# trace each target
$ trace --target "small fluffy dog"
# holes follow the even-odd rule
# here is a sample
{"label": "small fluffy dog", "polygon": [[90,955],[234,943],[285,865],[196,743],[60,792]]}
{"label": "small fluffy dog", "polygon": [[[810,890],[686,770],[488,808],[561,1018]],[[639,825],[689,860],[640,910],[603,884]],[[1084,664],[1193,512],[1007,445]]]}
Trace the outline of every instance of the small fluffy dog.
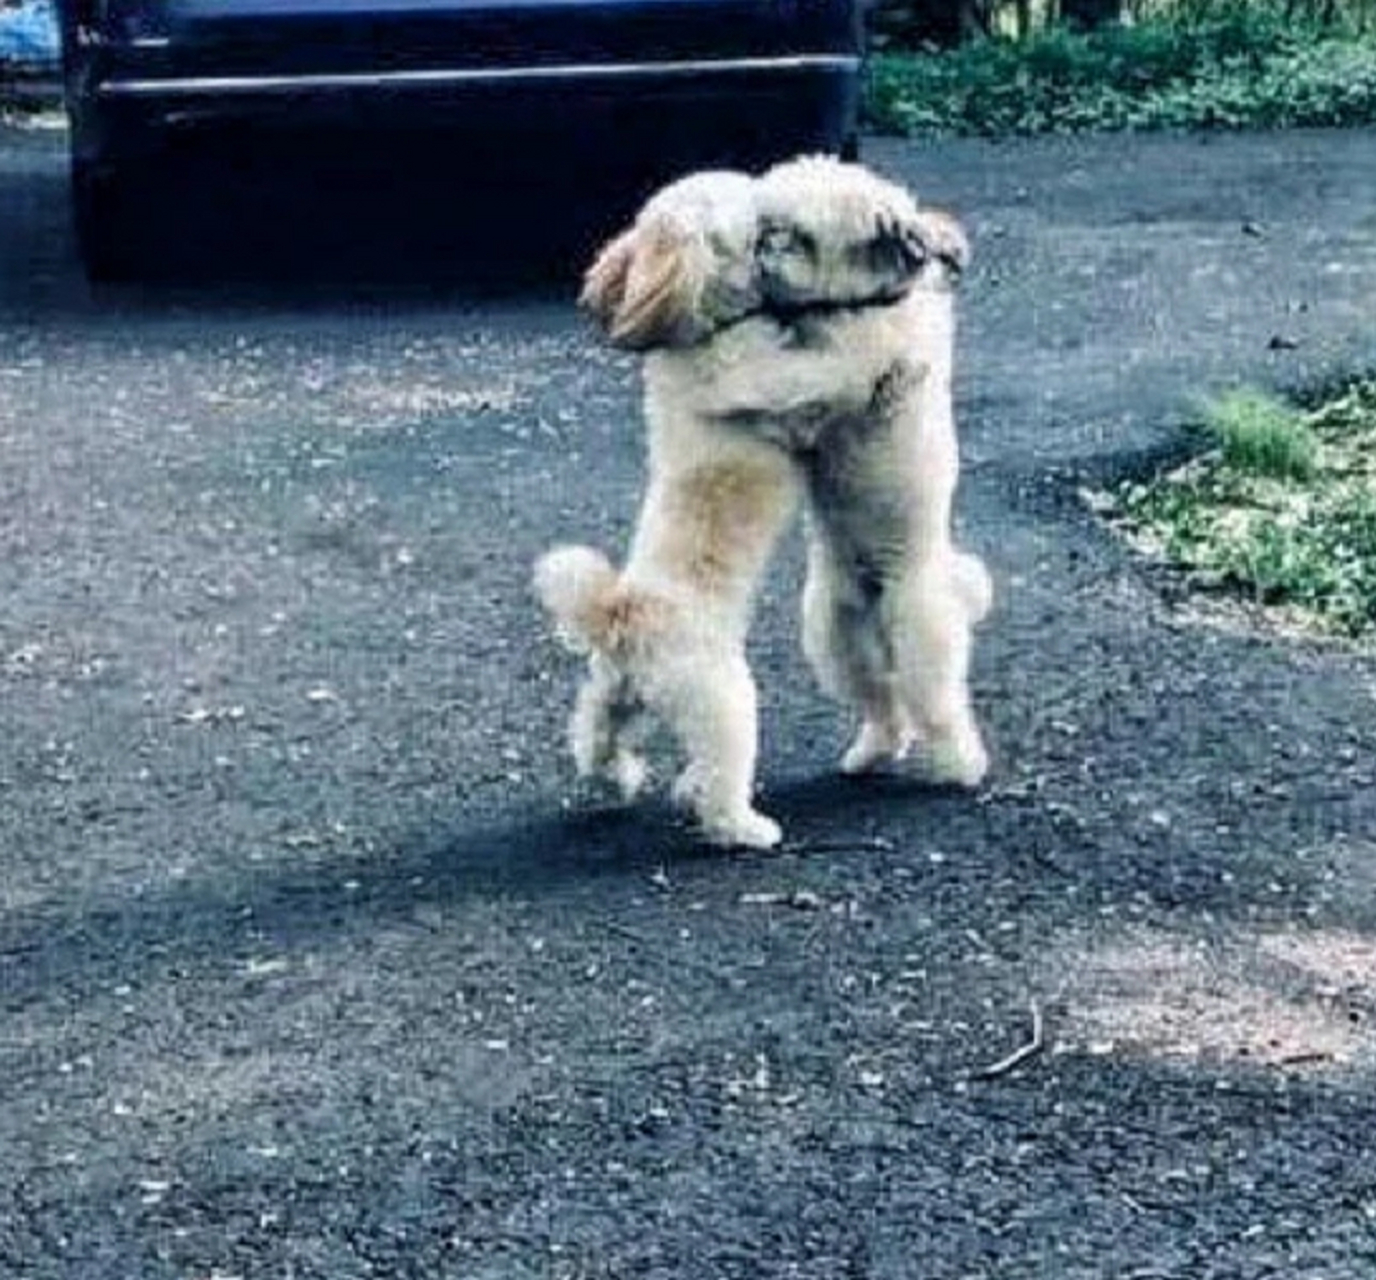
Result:
{"label": "small fluffy dog", "polygon": [[[797,342],[791,323],[766,314],[756,254],[761,240],[757,181],[736,172],[704,172],[674,183],[649,201],[630,228],[605,247],[587,273],[582,299],[617,344],[647,351],[643,369],[649,480],[628,558],[619,573],[598,550],[576,546],[555,547],[535,565],[535,590],[570,642],[589,654],[590,668],[571,719],[570,736],[577,769],[612,777],[629,799],[647,777],[641,746],[651,712],[669,724],[688,757],[674,794],[695,811],[708,838],[726,844],[771,848],[781,837],[779,826],[752,804],[757,747],[756,690],[745,656],[745,641],[758,582],[804,491],[804,475],[791,452],[757,424],[822,422],[839,413],[863,422],[907,361],[896,343]],[[855,270],[839,275],[849,292],[829,300],[856,310],[834,313],[839,327],[903,294],[925,256],[917,231],[883,201],[857,204],[843,244],[830,245]]]}
{"label": "small fluffy dog", "polygon": [[[736,411],[728,419],[785,442],[805,474],[808,496],[808,568],[803,597],[803,646],[822,688],[860,712],[860,730],[841,761],[843,771],[860,772],[885,759],[900,759],[920,738],[935,779],[974,787],[984,778],[989,762],[970,704],[968,677],[973,628],[991,608],[992,586],[982,560],[953,546],[950,520],[959,467],[951,388],[954,341],[954,288],[969,259],[969,241],[950,215],[916,208],[907,193],[861,167],[820,156],[785,162],[764,174],[755,196],[763,230],[756,256],[760,290],[775,309],[797,308],[802,342],[851,355],[857,373],[890,354],[896,370],[857,411],[833,400],[833,411],[820,417]],[[925,253],[916,276],[897,301],[888,307],[818,311],[819,304],[848,294],[857,269],[856,210],[877,204],[915,233]]]}

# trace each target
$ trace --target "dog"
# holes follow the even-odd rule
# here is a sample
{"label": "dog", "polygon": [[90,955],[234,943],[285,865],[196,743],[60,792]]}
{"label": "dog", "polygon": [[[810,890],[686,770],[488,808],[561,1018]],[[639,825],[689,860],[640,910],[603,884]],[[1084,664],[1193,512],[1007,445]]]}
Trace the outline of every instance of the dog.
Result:
{"label": "dog", "polygon": [[[644,352],[643,397],[648,439],[648,482],[626,563],[618,571],[601,552],[585,546],[553,547],[535,564],[534,589],[570,644],[588,654],[589,666],[568,730],[578,773],[609,776],[630,799],[646,782],[643,742],[656,717],[670,726],[688,759],[674,786],[674,797],[694,811],[707,838],[720,844],[769,849],[782,838],[778,823],[755,808],[753,796],[758,743],[756,689],[744,650],[756,589],[781,535],[795,517],[807,485],[793,453],[757,424],[825,421],[838,414],[868,422],[885,385],[904,376],[905,353],[893,345],[803,344],[793,340],[793,325],[768,312],[757,259],[761,238],[756,179],[729,171],[706,171],[673,183],[651,199],[628,228],[601,250],[586,274],[581,299],[616,345]],[[874,207],[865,225],[853,227],[870,268],[851,277],[847,303],[856,310],[888,308],[921,265],[912,230],[884,207]]]}
{"label": "dog", "polygon": [[[952,399],[956,287],[971,258],[968,238],[956,218],[917,206],[906,191],[856,164],[812,155],[783,163],[764,173],[755,194],[762,230],[756,257],[757,287],[775,313],[796,312],[802,342],[826,351],[828,360],[847,353],[862,376],[891,352],[893,372],[863,407],[817,414],[762,413],[744,406],[727,417],[789,448],[806,477],[808,527],[802,630],[804,652],[823,689],[860,713],[860,729],[840,761],[843,772],[857,773],[905,756],[917,739],[925,744],[932,779],[973,788],[983,780],[990,762],[971,706],[968,681],[973,629],[992,607],[992,582],[982,559],[952,544],[952,506],[960,469]],[[889,307],[837,307],[864,279],[886,271],[861,233],[877,207],[906,232],[908,246],[923,255],[920,268]]]}

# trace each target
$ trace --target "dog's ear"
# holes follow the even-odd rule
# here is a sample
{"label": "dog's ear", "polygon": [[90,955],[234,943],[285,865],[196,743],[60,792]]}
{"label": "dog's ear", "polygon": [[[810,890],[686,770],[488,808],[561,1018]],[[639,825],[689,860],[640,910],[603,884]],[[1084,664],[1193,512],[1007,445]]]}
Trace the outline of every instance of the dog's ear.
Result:
{"label": "dog's ear", "polygon": [[583,278],[578,304],[589,311],[604,330],[610,330],[623,301],[636,246],[637,233],[635,227],[624,231],[601,248]]}
{"label": "dog's ear", "polygon": [[581,301],[593,312],[614,344],[635,351],[688,341],[706,280],[696,239],[669,216],[660,216],[639,222],[630,231],[615,239],[601,252],[585,278]]}
{"label": "dog's ear", "polygon": [[640,230],[621,302],[610,327],[611,340],[630,349],[644,349],[683,340],[695,317],[704,281],[694,237],[670,217],[655,218]]}
{"label": "dog's ear", "polygon": [[971,247],[966,231],[954,215],[942,210],[923,208],[918,215],[918,228],[929,254],[942,262],[947,268],[952,279],[957,281],[968,267],[971,257]]}

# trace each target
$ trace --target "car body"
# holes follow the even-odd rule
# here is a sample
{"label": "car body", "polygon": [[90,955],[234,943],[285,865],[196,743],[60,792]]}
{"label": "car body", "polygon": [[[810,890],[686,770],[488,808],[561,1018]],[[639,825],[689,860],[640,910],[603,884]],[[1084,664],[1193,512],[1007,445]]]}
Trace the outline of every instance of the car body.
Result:
{"label": "car body", "polygon": [[654,155],[667,171],[692,165],[757,164],[802,150],[854,151],[862,46],[862,0],[60,0],[76,223],[87,269],[94,278],[121,274],[122,238],[130,202],[173,157],[207,133],[235,130],[261,137],[305,130],[366,136],[424,128],[516,146],[535,140],[590,157],[606,153]]}

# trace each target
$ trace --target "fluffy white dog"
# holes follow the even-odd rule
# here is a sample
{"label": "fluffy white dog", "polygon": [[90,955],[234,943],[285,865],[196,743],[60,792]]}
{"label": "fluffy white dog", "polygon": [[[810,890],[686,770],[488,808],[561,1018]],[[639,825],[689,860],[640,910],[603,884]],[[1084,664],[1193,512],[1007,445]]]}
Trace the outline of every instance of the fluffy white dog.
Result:
{"label": "fluffy white dog", "polygon": [[[818,156],[783,163],[765,174],[755,195],[763,229],[757,255],[760,290],[775,309],[799,309],[801,333],[830,354],[848,352],[859,375],[888,353],[900,369],[859,412],[841,410],[804,422],[784,440],[806,474],[809,519],[808,568],[803,600],[803,645],[822,688],[859,711],[862,726],[841,762],[845,772],[858,772],[906,754],[916,738],[924,742],[935,779],[975,787],[987,772],[988,759],[971,706],[967,681],[973,630],[992,604],[992,586],[982,560],[952,545],[952,507],[959,467],[951,385],[955,329],[954,288],[970,257],[964,229],[949,215],[917,208],[906,192],[859,166]],[[849,294],[866,265],[853,229],[876,204],[916,234],[926,254],[912,286],[890,307],[817,311],[819,303]],[[729,416],[775,438],[791,418],[743,410]]]}
{"label": "fluffy white dog", "polygon": [[953,222],[918,209],[906,192],[855,165],[810,159],[774,170],[762,181],[731,173],[701,173],[665,189],[603,251],[587,274],[583,298],[616,343],[645,351],[644,396],[649,435],[649,483],[628,560],[620,572],[590,547],[556,547],[536,564],[536,590],[569,639],[591,657],[569,730],[578,769],[610,776],[632,797],[647,776],[641,745],[650,711],[669,722],[688,757],[675,794],[693,807],[710,839],[765,848],[778,842],[780,828],[751,802],[757,742],[755,688],[743,651],[756,587],[780,534],[806,493],[810,514],[809,578],[805,593],[805,649],[824,686],[859,709],[864,723],[843,764],[854,770],[905,751],[916,729],[926,733],[939,775],[972,784],[982,776],[986,761],[964,690],[970,628],[988,606],[988,579],[977,559],[953,551],[948,530],[956,461],[949,409],[951,321],[948,275],[963,265],[964,239]]}
{"label": "fluffy white dog", "polygon": [[[756,181],[737,173],[707,171],[672,184],[649,202],[629,229],[606,246],[588,272],[582,299],[618,344],[648,350],[643,369],[649,481],[627,562],[619,573],[601,553],[587,547],[559,546],[541,558],[535,569],[536,591],[570,641],[590,655],[590,673],[580,692],[569,730],[578,771],[606,774],[632,797],[647,776],[641,745],[648,711],[668,721],[688,757],[674,794],[694,809],[708,837],[721,843],[770,848],[781,838],[778,825],[752,805],[757,739],[755,686],[746,660],[745,641],[758,582],[803,493],[803,475],[790,454],[764,432],[742,427],[736,419],[808,421],[840,410],[862,417],[884,376],[902,361],[889,346],[854,350],[841,343],[802,348],[776,319],[762,314],[755,255],[759,234]],[[915,253],[887,209],[871,209],[861,233],[875,268],[861,274],[851,302],[882,302],[896,296],[915,270]]]}

